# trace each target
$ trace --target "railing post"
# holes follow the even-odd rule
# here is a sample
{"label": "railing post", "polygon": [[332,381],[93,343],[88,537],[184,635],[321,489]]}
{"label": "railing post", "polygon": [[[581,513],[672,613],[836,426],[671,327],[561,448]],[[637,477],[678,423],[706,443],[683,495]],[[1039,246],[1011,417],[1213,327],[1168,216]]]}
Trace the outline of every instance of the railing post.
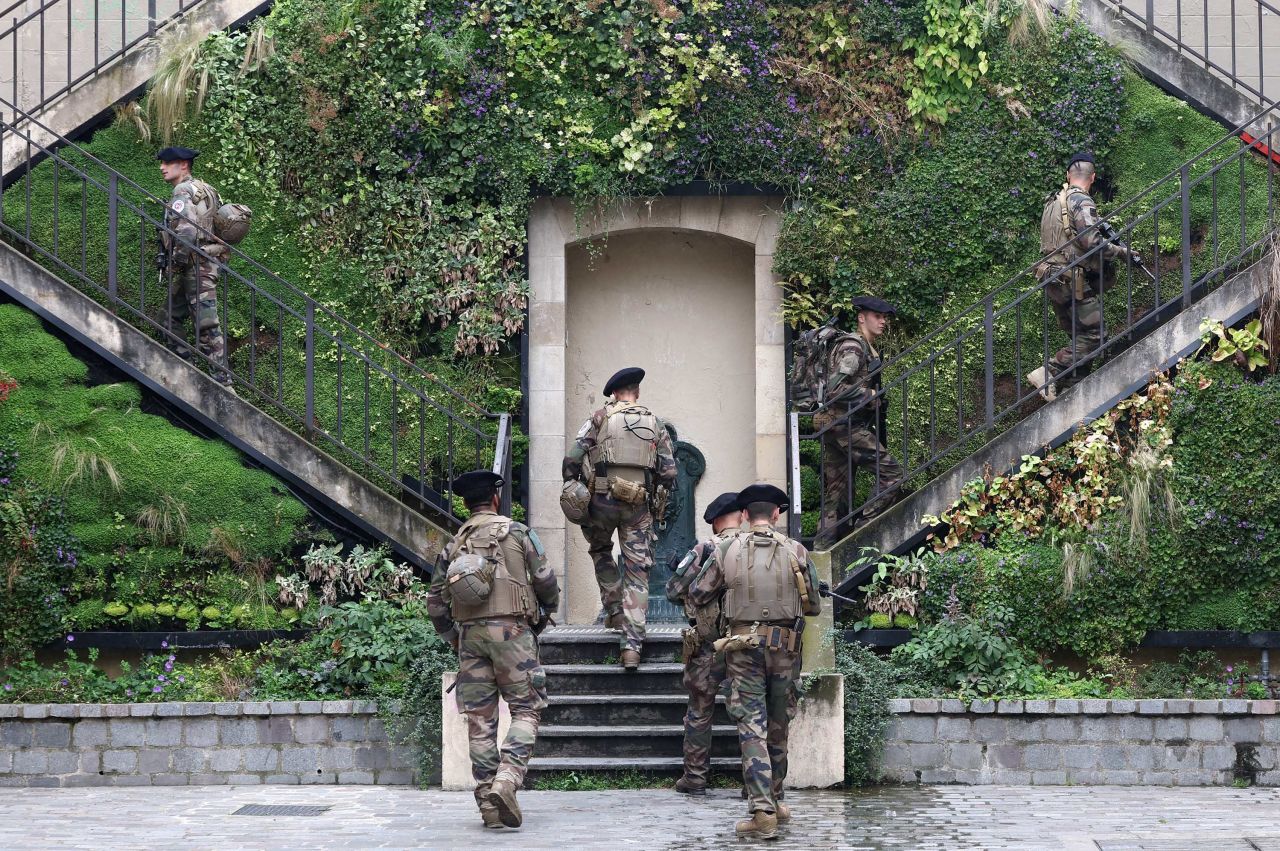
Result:
{"label": "railing post", "polygon": [[107,275],[108,293],[113,303],[112,309],[114,312],[118,286],[117,276],[118,254],[118,173],[111,172],[108,183],[108,266]]}
{"label": "railing post", "polygon": [[1181,230],[1182,228],[1181,241],[1182,279],[1183,290],[1182,305],[1184,309],[1191,305],[1192,297],[1191,252],[1190,171],[1189,165],[1184,163],[1180,170]]}
{"label": "railing post", "polygon": [[994,343],[994,304],[992,295],[988,295],[984,303],[984,360],[985,364],[984,373],[985,401],[985,427],[988,432],[994,428],[995,410]]}
{"label": "railing post", "polygon": [[[1150,33],[1154,30],[1154,0],[1146,0],[1146,18],[1145,23],[1147,32]],[[1179,32],[1179,38],[1181,35]]]}
{"label": "railing post", "polygon": [[788,519],[788,535],[793,538],[799,538],[801,534],[802,492],[800,468],[798,413],[793,411],[789,412],[788,431],[789,478],[791,503]]}
{"label": "railing post", "polygon": [[157,0],[148,0],[148,37],[154,37],[156,30],[157,4]]}
{"label": "railing post", "polygon": [[309,298],[306,303],[305,322],[305,423],[308,431],[314,429],[314,392],[315,346],[314,334],[315,322],[315,302]]}
{"label": "railing post", "polygon": [[499,417],[498,433],[496,439],[492,472],[503,477],[504,482],[501,492],[500,513],[509,516],[511,509],[511,490],[509,457],[510,453],[510,414],[504,413]]}

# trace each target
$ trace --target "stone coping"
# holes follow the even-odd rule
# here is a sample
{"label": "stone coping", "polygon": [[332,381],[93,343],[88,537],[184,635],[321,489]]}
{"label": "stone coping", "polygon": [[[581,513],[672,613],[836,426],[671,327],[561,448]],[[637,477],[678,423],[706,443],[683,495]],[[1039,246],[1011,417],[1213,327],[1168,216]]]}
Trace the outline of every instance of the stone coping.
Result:
{"label": "stone coping", "polygon": [[890,714],[909,714],[1052,715],[1185,715],[1200,714],[1223,715],[1276,715],[1280,701],[1235,699],[1213,700],[1169,699],[1141,699],[1137,700],[1093,699],[961,700],[957,699],[892,699],[888,701]]}
{"label": "stone coping", "polygon": [[[0,704],[0,719],[75,719],[79,718],[160,717],[307,715],[376,715],[380,709],[376,700],[358,700],[306,701],[261,701],[120,703],[91,703],[81,704],[59,703],[16,703]],[[400,706],[396,700],[387,707],[395,712]]]}

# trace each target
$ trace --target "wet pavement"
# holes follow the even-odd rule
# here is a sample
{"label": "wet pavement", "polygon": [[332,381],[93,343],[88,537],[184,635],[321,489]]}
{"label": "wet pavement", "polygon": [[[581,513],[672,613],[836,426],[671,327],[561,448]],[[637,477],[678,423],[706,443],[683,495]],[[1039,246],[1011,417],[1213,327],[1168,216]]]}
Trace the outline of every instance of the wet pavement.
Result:
{"label": "wet pavement", "polygon": [[[930,849],[1002,849],[1072,851],[1280,851],[1280,789],[1121,787],[890,787],[853,791],[790,791],[787,796],[795,815],[778,842],[760,843],[735,839],[732,825],[745,809],[735,790],[717,790],[703,799],[688,799],[664,790],[521,793],[526,825],[520,831],[481,829],[470,794],[394,787],[318,786],[244,786],[125,789],[6,789],[0,792],[0,848],[169,849],[419,848],[642,848],[646,849],[781,848],[824,848],[911,851]],[[328,808],[318,815],[235,815],[236,809],[256,805]]]}

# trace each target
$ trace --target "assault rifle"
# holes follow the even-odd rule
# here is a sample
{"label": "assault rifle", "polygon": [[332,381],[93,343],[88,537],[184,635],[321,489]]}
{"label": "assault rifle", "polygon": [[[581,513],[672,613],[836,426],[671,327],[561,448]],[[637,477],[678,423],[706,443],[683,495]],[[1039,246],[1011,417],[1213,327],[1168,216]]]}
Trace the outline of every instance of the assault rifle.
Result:
{"label": "assault rifle", "polygon": [[821,597],[833,598],[852,605],[862,605],[859,602],[839,594],[832,591],[829,583],[820,580],[818,590]]}
{"label": "assault rifle", "polygon": [[1099,235],[1109,243],[1125,248],[1130,252],[1130,258],[1132,262],[1152,283],[1156,283],[1156,277],[1145,264],[1138,253],[1122,240],[1112,223],[1107,220],[1101,220],[1097,226]]}

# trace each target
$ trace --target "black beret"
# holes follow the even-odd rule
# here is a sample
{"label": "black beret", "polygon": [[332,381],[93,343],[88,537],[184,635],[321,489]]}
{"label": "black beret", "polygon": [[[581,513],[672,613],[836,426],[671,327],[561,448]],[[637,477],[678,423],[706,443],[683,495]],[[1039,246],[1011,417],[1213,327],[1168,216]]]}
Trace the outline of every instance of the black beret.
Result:
{"label": "black beret", "polygon": [[462,497],[465,502],[472,502],[481,501],[493,495],[504,483],[504,479],[499,475],[488,470],[481,469],[467,472],[456,477],[453,481],[452,486],[455,493]]}
{"label": "black beret", "polygon": [[611,396],[616,388],[632,385],[638,385],[643,379],[645,375],[645,370],[638,367],[627,367],[616,372],[606,383],[603,390],[605,396]]}
{"label": "black beret", "polygon": [[739,494],[734,492],[726,492],[715,498],[704,511],[703,518],[705,522],[710,523],[718,518],[731,513],[742,510],[742,506],[739,501]]}
{"label": "black beret", "polygon": [[1077,162],[1086,162],[1092,164],[1096,163],[1093,153],[1088,151],[1082,151],[1074,154],[1072,156],[1069,160],[1067,168],[1069,168]]}
{"label": "black beret", "polygon": [[192,161],[199,156],[199,151],[194,149],[178,146],[170,146],[161,149],[157,154],[157,159],[163,162],[178,161],[183,160],[188,161]]}
{"label": "black beret", "polygon": [[744,507],[760,501],[777,505],[781,508],[787,507],[790,500],[785,491],[771,484],[754,484],[741,491],[738,496],[739,502]]}
{"label": "black beret", "polygon": [[890,315],[896,314],[897,308],[890,303],[880,298],[872,296],[860,296],[852,301],[852,305],[858,310],[868,310]]}

